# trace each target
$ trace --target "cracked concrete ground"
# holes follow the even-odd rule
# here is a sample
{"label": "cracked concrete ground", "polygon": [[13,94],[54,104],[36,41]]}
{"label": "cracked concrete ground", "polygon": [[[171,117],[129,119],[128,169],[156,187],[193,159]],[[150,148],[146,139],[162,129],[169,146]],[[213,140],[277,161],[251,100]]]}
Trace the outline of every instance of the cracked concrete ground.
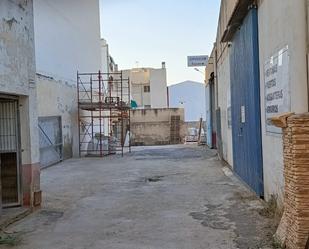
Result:
{"label": "cracked concrete ground", "polygon": [[8,232],[17,232],[21,233],[22,242],[15,248],[26,249],[80,249],[84,248],[107,249],[196,249],[271,248],[271,236],[273,232],[273,220],[259,215],[264,203],[259,200],[235,177],[217,160],[214,151],[192,145],[182,145],[178,146],[150,147],[135,148],[131,154],[127,154],[122,158],[117,156],[101,159],[88,158],[84,159],[73,159],[42,171],[42,189],[44,193],[44,203],[42,209],[34,213],[18,223],[8,228]]}

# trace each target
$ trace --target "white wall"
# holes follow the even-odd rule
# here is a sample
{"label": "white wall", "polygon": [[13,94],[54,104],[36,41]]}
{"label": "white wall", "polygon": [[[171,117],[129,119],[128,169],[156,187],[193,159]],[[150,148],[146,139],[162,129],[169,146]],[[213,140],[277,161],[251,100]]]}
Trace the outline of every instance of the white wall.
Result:
{"label": "white wall", "polygon": [[39,195],[40,185],[40,167],[38,123],[37,114],[37,101],[35,77],[35,57],[34,36],[33,13],[33,0],[26,1],[14,0],[1,0],[0,3],[0,88],[0,94],[11,95],[18,96],[19,105],[20,121],[21,159],[21,170],[20,174],[21,180],[21,204],[27,206],[33,206],[33,201],[34,191]]}
{"label": "white wall", "polygon": [[118,72],[118,66],[115,62],[113,58],[109,52],[109,46],[106,40],[105,39],[101,39],[101,67],[102,65],[101,72],[104,73],[113,73]]}
{"label": "white wall", "polygon": [[231,85],[230,78],[230,64],[229,60],[228,47],[225,52],[225,56],[221,59],[217,66],[217,75],[219,84],[218,85],[218,105],[221,111],[221,127],[222,139],[223,159],[229,163],[229,165],[233,166],[233,156],[232,133],[232,128],[228,126],[228,107],[231,107],[231,93],[230,89]]}
{"label": "white wall", "polygon": [[262,122],[263,155],[264,165],[264,175],[265,195],[268,200],[272,194],[279,195],[279,202],[282,198],[284,184],[283,171],[283,161],[282,140],[281,136],[271,135],[266,133],[265,120],[264,63],[277,52],[286,46],[289,46],[289,68],[287,81],[290,85],[291,103],[291,111],[298,113],[306,112],[308,107],[307,86],[306,51],[306,17],[305,0],[298,0],[294,1],[288,0],[280,0],[262,1],[260,0],[258,12],[259,18],[260,69],[261,83],[261,100]]}
{"label": "white wall", "polygon": [[100,31],[99,0],[34,0],[34,15],[35,37],[36,58],[37,72],[45,75],[52,76],[55,78],[76,83],[76,72],[98,72],[101,68]]}
{"label": "white wall", "polygon": [[169,102],[171,108],[175,108],[184,107],[185,111],[185,122],[194,121],[198,121],[202,117],[205,122],[206,118],[206,111],[205,107],[206,105],[205,101],[206,93],[205,85],[202,83],[190,81],[186,81],[181,83],[169,86]]}
{"label": "white wall", "polygon": [[30,164],[39,163],[39,142],[37,128],[37,106],[35,76],[35,60],[34,39],[33,16],[33,9],[32,0],[27,1],[5,0],[1,0],[0,3],[0,65],[0,93],[19,95],[20,112],[21,126],[22,164],[28,165]]}
{"label": "white wall", "polygon": [[76,86],[70,85],[65,83],[65,82],[53,80],[42,76],[38,76],[37,79],[38,103],[38,117],[44,117],[61,116],[62,132],[63,140],[63,144],[64,160],[73,156],[77,157],[79,153],[78,120],[77,99],[77,90]]}
{"label": "white wall", "polygon": [[102,71],[103,73],[107,73],[109,72],[108,67],[108,62],[109,50],[108,45],[105,39],[102,39],[101,42],[101,57]]}
{"label": "white wall", "polygon": [[[232,133],[232,129],[228,127],[228,107],[230,106],[231,94],[230,87],[231,89],[230,74],[229,49],[227,43],[221,43],[222,37],[228,25],[230,19],[238,1],[236,0],[222,0],[221,3],[219,20],[218,24],[216,41],[215,46],[216,52],[213,51],[214,59],[217,65],[214,69],[216,79],[215,80],[215,86],[218,96],[216,100],[217,107],[220,107],[221,113],[221,125],[222,145],[223,159],[233,166],[233,156]],[[215,114],[213,119],[216,120]]]}
{"label": "white wall", "polygon": [[151,69],[150,74],[150,88],[151,94],[150,92],[151,98],[151,107],[154,108],[167,108],[167,77],[166,70],[167,69],[164,68],[160,69]]}
{"label": "white wall", "polygon": [[[146,68],[135,68],[130,70],[123,70],[123,78],[130,78],[131,92],[131,98],[136,101],[140,108],[146,105],[151,105],[151,108],[167,108],[167,77],[165,68],[160,69]],[[144,86],[150,86],[150,93],[144,92]]]}

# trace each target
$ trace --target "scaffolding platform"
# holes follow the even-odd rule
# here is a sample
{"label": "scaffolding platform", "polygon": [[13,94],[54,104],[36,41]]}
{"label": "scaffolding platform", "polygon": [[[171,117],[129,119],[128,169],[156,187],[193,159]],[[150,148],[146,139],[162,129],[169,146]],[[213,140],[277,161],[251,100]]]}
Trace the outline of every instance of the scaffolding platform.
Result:
{"label": "scaffolding platform", "polygon": [[128,110],[130,109],[130,106],[128,105],[120,105],[120,106],[114,103],[105,103],[99,102],[91,103],[83,102],[79,102],[79,107],[81,110],[88,111],[99,111],[100,109],[107,110],[111,109]]}
{"label": "scaffolding platform", "polygon": [[129,153],[131,151],[130,134],[130,111],[131,107],[129,78],[123,78],[122,72],[110,73],[99,73],[77,73],[78,104],[79,136],[79,149],[80,157],[85,156],[94,156],[101,157],[113,154],[121,153],[123,155],[126,149]]}

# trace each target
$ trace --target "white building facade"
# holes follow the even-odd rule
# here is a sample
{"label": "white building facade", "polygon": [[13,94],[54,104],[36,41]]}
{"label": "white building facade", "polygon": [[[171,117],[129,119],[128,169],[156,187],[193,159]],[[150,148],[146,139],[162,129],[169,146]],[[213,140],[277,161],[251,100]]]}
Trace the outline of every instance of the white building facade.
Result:
{"label": "white building facade", "polygon": [[77,71],[81,72],[94,73],[102,69],[99,0],[68,0],[64,1],[60,0],[34,0],[34,19],[35,39],[37,75],[36,79],[38,86],[38,105],[41,163],[44,167],[73,156],[78,156],[79,144],[77,89]]}
{"label": "white building facade", "polygon": [[117,72],[118,70],[118,66],[110,53],[109,49],[109,45],[105,39],[101,39],[101,55],[102,73],[106,74],[111,73]]}
{"label": "white building facade", "polygon": [[37,73],[56,78],[71,83],[76,84],[76,75],[77,71],[84,72],[96,72],[101,69],[100,40],[100,23],[99,0],[68,0],[64,1],[60,0],[34,0],[34,7],[35,42],[36,50],[36,55]]}
{"label": "white building facade", "polygon": [[168,108],[168,100],[167,77],[167,71],[166,73],[165,63],[162,63],[162,68],[158,69],[150,68],[137,68],[129,70],[123,70],[123,78],[130,78],[130,83],[131,99],[136,103],[138,108]]}

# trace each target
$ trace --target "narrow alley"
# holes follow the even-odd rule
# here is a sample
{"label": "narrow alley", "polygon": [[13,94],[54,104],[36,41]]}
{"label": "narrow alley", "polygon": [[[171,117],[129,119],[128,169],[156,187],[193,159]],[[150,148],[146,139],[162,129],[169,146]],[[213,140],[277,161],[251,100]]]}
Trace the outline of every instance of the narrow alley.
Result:
{"label": "narrow alley", "polygon": [[267,215],[268,211],[265,203],[255,197],[217,158],[215,151],[193,145],[175,145],[160,147],[134,147],[132,154],[126,153],[123,158],[119,156],[107,157],[103,159],[94,158],[72,159],[42,171],[41,181],[43,193],[42,208],[21,221],[9,227],[6,232],[19,234],[20,241],[15,248],[26,249],[70,249],[94,248],[101,249],[222,249],[272,248],[272,237],[275,227],[273,219]]}
{"label": "narrow alley", "polygon": [[184,1],[144,0],[0,0],[0,249],[235,249],[309,249],[309,0],[206,0]]}

